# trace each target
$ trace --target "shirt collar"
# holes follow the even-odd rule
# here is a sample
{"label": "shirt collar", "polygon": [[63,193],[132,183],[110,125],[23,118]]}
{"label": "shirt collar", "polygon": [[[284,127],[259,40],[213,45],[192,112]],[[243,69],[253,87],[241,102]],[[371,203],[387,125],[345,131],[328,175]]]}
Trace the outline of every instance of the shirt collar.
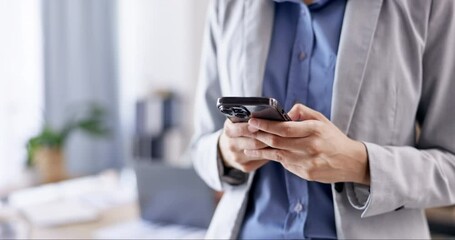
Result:
{"label": "shirt collar", "polygon": [[[313,3],[309,5],[309,7],[314,8],[320,8],[324,6],[329,2],[332,0],[313,0]],[[304,2],[301,0],[273,0],[276,2],[280,3],[285,2],[302,3]]]}
{"label": "shirt collar", "polygon": [[280,2],[278,3],[285,2],[289,2],[300,3],[304,2],[301,0],[273,0],[276,2]]}

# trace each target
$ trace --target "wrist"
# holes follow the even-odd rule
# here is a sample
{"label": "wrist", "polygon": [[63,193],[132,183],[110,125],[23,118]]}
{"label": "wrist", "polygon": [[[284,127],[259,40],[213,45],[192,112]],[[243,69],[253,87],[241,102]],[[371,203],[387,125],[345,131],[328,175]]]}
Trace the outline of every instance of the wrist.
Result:
{"label": "wrist", "polygon": [[243,172],[232,167],[228,162],[224,160],[220,145],[220,142],[221,136],[218,141],[218,147],[217,145],[218,151],[217,157],[218,165],[218,169],[221,181],[225,182],[233,186],[241,185],[242,184],[246,182],[249,175]]}
{"label": "wrist", "polygon": [[357,163],[358,161],[357,177],[355,181],[354,182],[369,186],[370,184],[370,174],[368,156],[367,152],[366,147],[362,142],[353,140],[354,145],[353,156]]}
{"label": "wrist", "polygon": [[218,156],[221,161],[222,165],[225,167],[232,167],[232,166],[229,162],[224,159],[226,159],[223,153],[222,146],[223,143],[222,143],[224,136],[224,134],[221,134],[218,140],[217,149],[218,147]]}

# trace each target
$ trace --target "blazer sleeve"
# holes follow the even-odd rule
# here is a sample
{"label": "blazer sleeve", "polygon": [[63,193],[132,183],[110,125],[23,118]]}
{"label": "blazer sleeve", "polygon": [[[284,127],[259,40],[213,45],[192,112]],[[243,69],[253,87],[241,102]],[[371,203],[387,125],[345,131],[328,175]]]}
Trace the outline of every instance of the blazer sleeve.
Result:
{"label": "blazer sleeve", "polygon": [[222,94],[218,70],[218,64],[217,47],[220,36],[220,21],[219,6],[223,2],[219,0],[212,0],[208,10],[208,18],[206,23],[201,61],[200,75],[196,92],[194,115],[195,113],[194,126],[195,132],[189,147],[190,153],[195,170],[208,185],[215,190],[222,191],[231,186],[228,182],[221,180],[226,178],[224,168],[218,155],[218,140],[222,130],[224,122],[226,118],[220,113],[216,106],[216,101]]}
{"label": "blazer sleeve", "polygon": [[346,183],[348,198],[352,206],[363,211],[362,218],[381,214],[404,208],[425,208],[455,204],[455,47],[455,18],[453,14],[455,7],[455,1],[433,0],[428,26],[423,59],[423,82],[420,102],[416,118],[421,128],[420,136],[415,147],[380,146],[372,143],[365,143],[368,152],[371,180],[370,188],[368,189],[364,186]]}

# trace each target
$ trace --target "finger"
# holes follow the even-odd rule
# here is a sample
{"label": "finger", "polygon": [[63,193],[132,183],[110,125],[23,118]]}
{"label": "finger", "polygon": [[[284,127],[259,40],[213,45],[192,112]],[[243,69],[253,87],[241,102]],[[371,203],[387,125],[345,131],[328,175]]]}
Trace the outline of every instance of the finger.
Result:
{"label": "finger", "polygon": [[309,120],[298,122],[294,122],[290,121],[286,122],[282,122],[266,120],[263,119],[251,118],[248,123],[252,127],[262,131],[283,137],[306,137],[315,134],[319,133],[324,124],[318,120]]}
{"label": "finger", "polygon": [[304,154],[309,156],[316,155],[319,151],[321,147],[318,138],[312,136],[299,138],[295,138],[283,137],[276,135],[263,132],[259,132],[255,135],[257,140],[265,144],[270,147],[283,150],[287,150],[304,153]]}
{"label": "finger", "polygon": [[248,124],[248,129],[251,133],[255,133],[259,131],[259,129],[254,127],[255,126],[249,125]]}
{"label": "finger", "polygon": [[230,120],[226,120],[224,126],[224,131],[227,136],[232,138],[237,137],[245,137],[252,136],[251,132],[248,129],[248,123],[232,123]]}
{"label": "finger", "polygon": [[263,158],[262,158],[254,156],[248,156],[243,152],[247,150],[243,150],[239,152],[235,152],[231,154],[229,159],[227,159],[227,163],[228,161],[233,167],[238,166],[246,164],[253,162],[262,161],[265,159]]}
{"label": "finger", "polygon": [[257,149],[261,149],[267,147],[268,147],[268,145],[258,140],[253,138],[243,137],[239,137],[237,138],[231,138],[228,140],[228,144],[231,151],[242,151],[246,149],[252,149],[250,150]]}
{"label": "finger", "polygon": [[313,119],[312,120],[328,121],[328,120],[323,114],[308,107],[302,104],[295,104],[292,108],[288,113],[288,116],[294,121],[300,121]]}
{"label": "finger", "polygon": [[255,161],[252,161],[245,164],[239,164],[236,168],[244,172],[248,173],[256,170],[266,164],[270,160],[259,160]]}
{"label": "finger", "polygon": [[261,159],[268,159],[279,162],[286,162],[291,160],[294,156],[295,155],[291,152],[286,150],[277,149],[273,148],[263,148],[265,149],[251,150],[244,150],[245,155],[249,157]]}

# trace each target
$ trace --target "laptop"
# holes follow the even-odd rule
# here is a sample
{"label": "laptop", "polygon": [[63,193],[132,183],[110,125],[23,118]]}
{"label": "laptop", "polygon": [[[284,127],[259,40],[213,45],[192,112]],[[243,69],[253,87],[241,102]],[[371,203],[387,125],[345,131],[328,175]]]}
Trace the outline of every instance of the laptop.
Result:
{"label": "laptop", "polygon": [[141,217],[143,220],[155,223],[172,224],[201,228],[208,228],[215,209],[215,192],[212,190],[202,181],[193,168],[180,168],[149,160],[136,160],[134,165],[137,181],[138,197]]}
{"label": "laptop", "polygon": [[215,199],[214,192],[203,182],[192,168],[182,168],[174,167],[158,162],[154,162],[149,159],[134,160],[134,167],[136,178],[141,219],[120,223],[100,229],[92,236],[96,239],[203,239],[215,209]]}

